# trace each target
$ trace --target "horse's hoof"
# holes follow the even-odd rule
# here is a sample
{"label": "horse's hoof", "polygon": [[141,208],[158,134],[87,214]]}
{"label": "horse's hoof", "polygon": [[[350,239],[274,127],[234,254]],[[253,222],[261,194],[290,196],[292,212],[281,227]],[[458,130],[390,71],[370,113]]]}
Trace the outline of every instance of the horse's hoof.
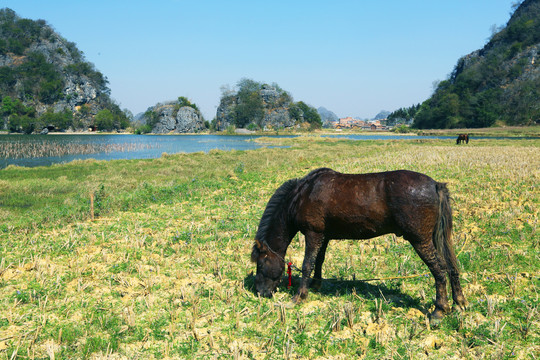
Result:
{"label": "horse's hoof", "polygon": [[299,290],[297,294],[293,297],[292,301],[296,304],[298,304],[302,302],[307,296],[307,293],[308,295],[307,289],[303,289],[305,290]]}
{"label": "horse's hoof", "polygon": [[441,318],[437,318],[431,317],[429,323],[431,328],[438,328],[442,320]]}
{"label": "horse's hoof", "polygon": [[468,302],[464,299],[466,298],[462,297],[455,300],[454,299],[453,308],[453,309],[459,312],[461,312],[465,311],[468,305]]}
{"label": "horse's hoof", "polygon": [[430,325],[430,327],[435,328],[439,326],[441,322],[444,317],[445,312],[441,310],[437,309],[435,309],[430,315],[430,321],[429,319]]}
{"label": "horse's hoof", "polygon": [[454,303],[453,306],[453,310],[459,312],[465,312],[467,307],[467,304],[460,304]]}

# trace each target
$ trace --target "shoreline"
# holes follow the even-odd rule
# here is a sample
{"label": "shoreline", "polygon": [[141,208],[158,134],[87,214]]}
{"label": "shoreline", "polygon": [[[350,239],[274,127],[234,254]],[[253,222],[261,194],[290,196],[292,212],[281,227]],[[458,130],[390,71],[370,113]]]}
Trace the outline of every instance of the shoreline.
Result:
{"label": "shoreline", "polygon": [[[339,135],[353,135],[376,136],[386,135],[399,136],[455,136],[462,133],[466,133],[470,136],[495,137],[527,137],[536,138],[540,137],[540,125],[534,125],[532,126],[516,126],[484,128],[437,129],[413,129],[409,132],[405,133],[401,133],[389,131],[374,131],[339,129],[322,129],[311,131],[277,130],[279,131],[252,131],[245,129],[236,129],[234,133],[228,133],[225,131],[209,133],[209,131],[194,133],[174,133],[160,134],[154,133],[140,134],[136,134],[132,132],[99,132],[79,131],[57,132],[50,132],[46,135],[36,134],[29,134],[42,136],[53,135],[53,136],[72,135],[94,136],[97,135],[150,135],[154,136],[181,135],[191,136],[196,135],[217,135],[240,136],[257,136],[290,135],[302,136]],[[0,131],[0,135],[28,135],[19,133],[10,133],[6,131]]]}

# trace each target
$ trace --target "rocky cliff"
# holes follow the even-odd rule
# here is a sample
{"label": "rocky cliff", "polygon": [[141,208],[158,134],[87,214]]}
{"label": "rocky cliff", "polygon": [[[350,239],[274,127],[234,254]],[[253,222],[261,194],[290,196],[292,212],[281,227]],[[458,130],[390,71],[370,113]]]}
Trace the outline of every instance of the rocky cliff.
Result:
{"label": "rocky cliff", "polygon": [[16,113],[4,106],[0,115],[4,121],[0,123],[0,127],[6,127],[10,117],[24,115],[36,120],[46,113],[70,113],[70,127],[77,129],[86,129],[94,126],[95,115],[106,108],[115,114],[122,113],[117,105],[110,99],[107,79],[88,62],[84,58],[82,52],[78,50],[75,44],[68,41],[58,34],[43,20],[34,21],[20,18],[10,9],[1,9],[0,14],[0,102],[8,97],[10,101],[20,101],[26,109],[24,114]]}

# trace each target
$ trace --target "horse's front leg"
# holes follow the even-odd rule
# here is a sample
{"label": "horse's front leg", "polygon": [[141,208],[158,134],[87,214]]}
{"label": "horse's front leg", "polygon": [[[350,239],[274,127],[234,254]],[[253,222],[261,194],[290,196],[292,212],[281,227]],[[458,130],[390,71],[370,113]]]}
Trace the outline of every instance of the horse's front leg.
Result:
{"label": "horse's front leg", "polygon": [[314,264],[317,257],[322,246],[323,246],[324,238],[323,234],[311,231],[305,232],[305,240],[306,246],[305,251],[305,255],[302,268],[302,278],[300,286],[297,293],[293,298],[293,302],[299,303],[299,302],[307,297],[308,293],[308,289],[309,281]]}

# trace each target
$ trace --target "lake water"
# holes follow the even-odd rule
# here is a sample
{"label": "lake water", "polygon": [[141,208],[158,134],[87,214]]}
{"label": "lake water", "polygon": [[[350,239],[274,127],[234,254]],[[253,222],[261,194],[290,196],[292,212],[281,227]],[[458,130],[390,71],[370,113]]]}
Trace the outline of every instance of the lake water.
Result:
{"label": "lake water", "polygon": [[[172,154],[177,153],[207,152],[213,149],[228,150],[250,150],[265,146],[251,140],[260,136],[197,135],[169,135],[165,136],[147,135],[36,135],[29,136],[16,135],[0,135],[0,169],[13,165],[29,167],[44,166],[76,160],[92,159],[101,160],[158,158],[164,153]],[[359,140],[432,139],[453,139],[453,137],[445,137],[406,135],[328,135],[328,137],[336,137],[346,139]]]}
{"label": "lake water", "polygon": [[74,160],[93,159],[99,160],[130,159],[158,158],[164,153],[172,154],[177,153],[207,152],[213,149],[228,150],[249,150],[264,146],[252,141],[257,136],[197,135],[169,135],[165,136],[145,135],[48,135],[44,136],[0,135],[0,169],[12,164],[25,167],[46,166],[58,163],[66,163]]}

